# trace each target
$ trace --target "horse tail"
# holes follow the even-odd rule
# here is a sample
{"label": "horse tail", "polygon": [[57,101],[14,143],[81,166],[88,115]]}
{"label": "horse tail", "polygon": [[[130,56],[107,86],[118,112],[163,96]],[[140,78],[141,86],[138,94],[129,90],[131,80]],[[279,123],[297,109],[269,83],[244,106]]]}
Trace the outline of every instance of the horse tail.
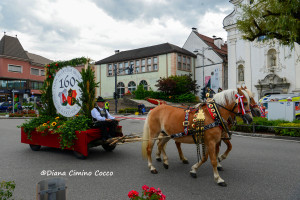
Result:
{"label": "horse tail", "polygon": [[143,130],[142,145],[142,154],[143,158],[147,158],[147,149],[149,137],[149,131],[148,118],[150,113],[149,113],[145,121],[145,122]]}

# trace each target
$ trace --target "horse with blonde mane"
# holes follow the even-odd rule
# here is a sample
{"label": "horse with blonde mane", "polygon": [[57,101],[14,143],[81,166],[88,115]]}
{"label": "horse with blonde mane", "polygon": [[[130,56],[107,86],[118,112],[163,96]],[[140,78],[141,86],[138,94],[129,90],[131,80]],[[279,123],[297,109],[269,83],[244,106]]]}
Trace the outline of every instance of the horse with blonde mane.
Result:
{"label": "horse with blonde mane", "polygon": [[[166,105],[160,105],[153,109],[148,115],[145,122],[144,127],[142,149],[142,156],[148,159],[148,166],[153,174],[158,173],[152,162],[152,151],[155,141],[161,132],[165,133],[166,137],[165,136],[159,144],[158,149],[163,153],[163,164],[165,168],[168,168],[168,158],[164,149],[165,144],[169,141],[171,137],[183,131],[183,123],[186,111],[184,109]],[[227,121],[231,115],[240,115],[243,119],[245,123],[252,123],[252,116],[250,113],[250,99],[248,93],[238,88],[237,90],[226,90],[215,95],[213,99],[217,107],[223,122]],[[221,141],[223,131],[218,125],[205,130],[203,139],[204,139],[205,153],[200,162],[198,162],[192,166],[190,173],[192,177],[196,177],[197,169],[210,157],[211,162],[213,169],[214,179],[218,185],[223,186],[227,185],[223,179],[220,176],[217,169],[218,164],[217,159],[219,144]],[[205,117],[204,126],[209,126],[215,123],[215,121],[211,114],[211,111],[205,103],[199,107],[203,112]],[[181,137],[173,138],[176,142],[194,144],[194,140],[191,134]],[[192,124],[193,120],[191,116],[194,116],[197,111],[191,111],[188,113],[189,117],[189,124]]]}
{"label": "horse with blonde mane", "polygon": [[[219,171],[223,171],[222,164],[221,166],[220,162],[226,159],[232,149],[232,145],[229,139],[226,139],[229,137],[227,133],[223,133],[225,134],[225,138],[222,138],[222,141],[226,144],[227,148],[225,152],[222,155],[218,156],[218,164],[217,168]],[[245,90],[249,96],[250,100],[250,108],[252,116],[256,117],[260,117],[260,111],[256,102],[254,99],[254,94],[249,90],[248,90],[246,86],[244,88],[243,86],[239,89],[244,90]],[[175,145],[176,145],[180,160],[185,164],[187,164],[189,163],[187,158],[184,156],[181,147],[181,143],[175,141]],[[235,123],[235,116],[231,114],[227,123],[230,130]],[[160,162],[161,162],[161,152],[158,147],[157,149],[156,156],[156,160]],[[162,141],[160,138],[157,145],[160,146]],[[167,143],[165,143],[163,148],[165,149]],[[159,135],[163,136],[163,132]],[[219,149],[220,148],[215,149],[218,151]],[[221,144],[222,143],[218,144],[221,145]]]}

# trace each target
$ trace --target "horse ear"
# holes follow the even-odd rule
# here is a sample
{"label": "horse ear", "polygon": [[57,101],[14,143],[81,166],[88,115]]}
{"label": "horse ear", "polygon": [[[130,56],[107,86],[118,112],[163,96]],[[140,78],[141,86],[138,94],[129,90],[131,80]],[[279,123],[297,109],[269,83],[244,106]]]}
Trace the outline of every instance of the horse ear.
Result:
{"label": "horse ear", "polygon": [[237,90],[238,94],[243,95],[243,94],[240,88],[237,88]]}
{"label": "horse ear", "polygon": [[245,89],[242,85],[241,88],[242,90],[246,90]]}
{"label": "horse ear", "polygon": [[245,91],[247,88],[247,86],[245,86],[244,89]]}

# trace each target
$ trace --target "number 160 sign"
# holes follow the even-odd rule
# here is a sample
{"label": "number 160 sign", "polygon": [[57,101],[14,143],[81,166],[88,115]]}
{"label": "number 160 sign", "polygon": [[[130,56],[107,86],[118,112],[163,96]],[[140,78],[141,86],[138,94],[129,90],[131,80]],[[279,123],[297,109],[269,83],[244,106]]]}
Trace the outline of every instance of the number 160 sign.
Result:
{"label": "number 160 sign", "polygon": [[81,75],[78,70],[73,67],[67,66],[58,71],[54,79],[52,88],[53,100],[55,106],[57,111],[64,116],[69,117],[71,117],[75,115],[79,112],[80,108],[81,107],[76,104],[76,100],[77,102],[81,96],[81,92],[79,87],[78,86],[78,82],[82,82],[82,78]]}

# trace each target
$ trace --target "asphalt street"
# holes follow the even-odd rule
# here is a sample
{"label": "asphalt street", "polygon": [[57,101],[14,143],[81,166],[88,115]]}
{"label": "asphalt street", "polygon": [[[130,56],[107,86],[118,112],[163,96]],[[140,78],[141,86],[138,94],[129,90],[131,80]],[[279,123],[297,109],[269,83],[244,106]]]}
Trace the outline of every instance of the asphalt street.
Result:
{"label": "asphalt street", "polygon": [[[71,151],[44,147],[38,152],[32,151],[28,145],[20,143],[20,130],[16,127],[25,121],[21,119],[0,119],[0,181],[8,181],[13,180],[17,183],[14,193],[14,199],[30,200],[35,199],[36,185],[40,180],[56,177],[57,172],[65,175],[58,176],[67,179],[68,200],[126,200],[129,191],[134,190],[141,192],[143,184],[151,187],[160,188],[169,200],[228,199],[234,200],[247,199],[254,199],[291,200],[300,199],[300,141],[275,140],[277,139],[245,137],[234,135],[232,139],[233,149],[228,158],[222,162],[224,170],[219,174],[226,182],[228,187],[220,187],[214,182],[212,168],[209,160],[197,170],[198,179],[192,178],[189,174],[190,168],[197,161],[195,145],[182,144],[184,155],[189,159],[190,164],[184,164],[180,162],[174,142],[170,141],[166,150],[169,157],[169,169],[164,169],[162,164],[154,160],[153,162],[158,171],[156,175],[151,174],[147,166],[147,161],[141,158],[141,143],[135,143],[119,145],[113,152],[105,152],[102,147],[91,148],[89,156],[86,160],[76,159]],[[126,119],[121,122],[124,134],[141,133],[144,124],[144,120],[136,120]],[[73,171],[82,172],[90,172],[91,175],[75,176]],[[109,172],[110,176],[100,176],[101,172]],[[225,147],[224,143],[220,151],[223,152]],[[41,175],[45,170],[49,175]]]}

